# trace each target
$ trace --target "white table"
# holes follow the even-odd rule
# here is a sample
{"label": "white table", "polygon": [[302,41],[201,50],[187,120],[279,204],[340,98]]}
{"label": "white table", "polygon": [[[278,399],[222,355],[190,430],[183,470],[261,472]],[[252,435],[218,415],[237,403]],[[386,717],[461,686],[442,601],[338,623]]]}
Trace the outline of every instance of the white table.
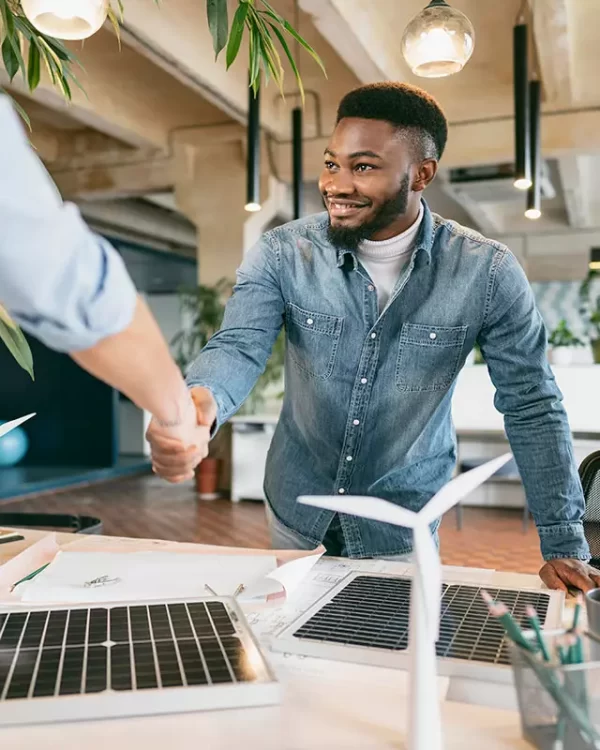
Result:
{"label": "white table", "polygon": [[[178,750],[278,750],[382,750],[403,748],[407,717],[407,676],[405,672],[272,654],[269,658],[285,690],[281,706],[264,708],[127,719],[10,728],[0,730],[1,746],[15,750],[130,750],[134,748],[161,750],[171,747]],[[442,707],[447,750],[485,749],[490,750],[525,750],[531,747],[521,739],[517,712],[444,701]],[[199,546],[141,540],[121,540],[129,550],[162,549],[188,551]],[[271,611],[267,617],[250,611],[248,619],[262,640],[281,616]],[[27,541],[0,546],[0,564],[42,536],[41,532],[24,531]],[[532,576],[490,574],[490,585],[532,585]],[[348,561],[323,559],[321,579],[334,578],[332,572],[336,566],[341,574]],[[90,537],[82,540],[98,549],[120,543],[116,538]],[[57,538],[61,546],[83,538],[60,533]],[[362,562],[366,570],[381,563]],[[440,680],[440,693],[444,688],[444,680]],[[269,551],[255,550],[256,554],[265,554]],[[462,569],[466,580],[470,571]]]}

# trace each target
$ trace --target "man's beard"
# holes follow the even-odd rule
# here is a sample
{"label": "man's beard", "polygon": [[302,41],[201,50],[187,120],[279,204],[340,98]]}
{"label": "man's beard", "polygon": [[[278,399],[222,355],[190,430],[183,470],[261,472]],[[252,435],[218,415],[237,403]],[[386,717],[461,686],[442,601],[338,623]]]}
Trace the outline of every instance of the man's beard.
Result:
{"label": "man's beard", "polygon": [[355,227],[332,226],[330,219],[328,230],[328,239],[337,248],[354,251],[358,249],[361,242],[370,239],[373,235],[387,227],[401,215],[405,214],[407,210],[410,187],[410,178],[407,172],[398,191],[394,197],[385,202],[371,220]]}

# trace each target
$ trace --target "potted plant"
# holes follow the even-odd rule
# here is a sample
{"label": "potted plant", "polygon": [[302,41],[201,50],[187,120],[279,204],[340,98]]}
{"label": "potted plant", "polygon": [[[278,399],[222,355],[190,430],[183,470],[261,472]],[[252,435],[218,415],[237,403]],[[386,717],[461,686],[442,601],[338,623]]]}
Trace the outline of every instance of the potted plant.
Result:
{"label": "potted plant", "polygon": [[[244,414],[257,414],[264,406],[267,393],[270,388],[281,383],[284,368],[285,354],[285,335],[282,330],[275,342],[271,355],[266,364],[265,369],[257,381],[255,386],[246,400],[240,412]],[[283,397],[283,391],[279,390],[274,396],[278,401]]]}
{"label": "potted plant", "polygon": [[572,363],[573,348],[584,346],[584,342],[571,332],[565,319],[561,319],[556,327],[552,332],[548,341],[550,347],[552,347],[552,360],[553,364],[566,366]]}
{"label": "potted plant", "polygon": [[600,294],[592,296],[592,288],[595,287],[594,292],[598,292],[598,285],[594,283],[599,276],[600,272],[594,269],[590,269],[585,279],[582,283],[579,290],[580,306],[580,312],[585,323],[586,327],[586,332],[589,338],[595,364],[600,364]]}
{"label": "potted plant", "polygon": [[[194,288],[187,288],[180,290],[179,297],[184,328],[173,337],[171,343],[175,350],[175,359],[184,375],[209,340],[220,328],[223,318],[226,301],[231,292],[232,283],[223,277],[215,286],[198,285]],[[219,479],[223,448],[223,439],[220,432],[211,443],[209,454],[198,466],[195,473],[196,490],[201,499],[215,499],[218,495]]]}

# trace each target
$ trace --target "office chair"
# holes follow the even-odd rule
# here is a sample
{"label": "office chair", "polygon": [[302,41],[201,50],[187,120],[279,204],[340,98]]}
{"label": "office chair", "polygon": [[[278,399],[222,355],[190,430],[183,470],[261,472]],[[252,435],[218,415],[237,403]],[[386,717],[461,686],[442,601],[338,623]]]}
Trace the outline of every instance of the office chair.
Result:
{"label": "office chair", "polygon": [[591,564],[595,567],[600,567],[600,451],[595,451],[586,457],[582,462],[579,468],[579,472],[585,499],[584,532],[589,545],[592,557]]}

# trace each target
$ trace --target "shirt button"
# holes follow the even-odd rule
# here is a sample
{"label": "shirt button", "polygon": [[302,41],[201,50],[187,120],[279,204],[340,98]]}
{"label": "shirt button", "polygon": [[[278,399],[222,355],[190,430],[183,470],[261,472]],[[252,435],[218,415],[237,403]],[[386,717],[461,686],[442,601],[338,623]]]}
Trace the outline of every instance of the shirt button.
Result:
{"label": "shirt button", "polygon": [[345,489],[343,488],[339,488],[338,490],[338,494],[345,494]]}
{"label": "shirt button", "polygon": [[312,318],[308,318],[306,322],[307,322],[308,325],[313,325],[314,322]]}
{"label": "shirt button", "polygon": [[353,459],[353,457],[349,455],[346,458],[346,460],[347,462],[351,462]]}
{"label": "shirt button", "polygon": [[435,340],[437,338],[437,334],[436,333],[432,331],[429,335],[429,337],[431,340]]}
{"label": "shirt button", "polygon": [[361,378],[361,384],[365,384],[367,383],[367,379],[365,378]]}
{"label": "shirt button", "polygon": [[376,339],[377,335],[377,334],[373,332],[372,334],[371,332],[371,339]]}
{"label": "shirt button", "polygon": [[368,287],[368,291],[373,292],[375,289],[376,288],[372,285],[369,285]]}
{"label": "shirt button", "polygon": [[360,420],[356,419],[353,420],[353,425],[358,426],[360,424]]}

